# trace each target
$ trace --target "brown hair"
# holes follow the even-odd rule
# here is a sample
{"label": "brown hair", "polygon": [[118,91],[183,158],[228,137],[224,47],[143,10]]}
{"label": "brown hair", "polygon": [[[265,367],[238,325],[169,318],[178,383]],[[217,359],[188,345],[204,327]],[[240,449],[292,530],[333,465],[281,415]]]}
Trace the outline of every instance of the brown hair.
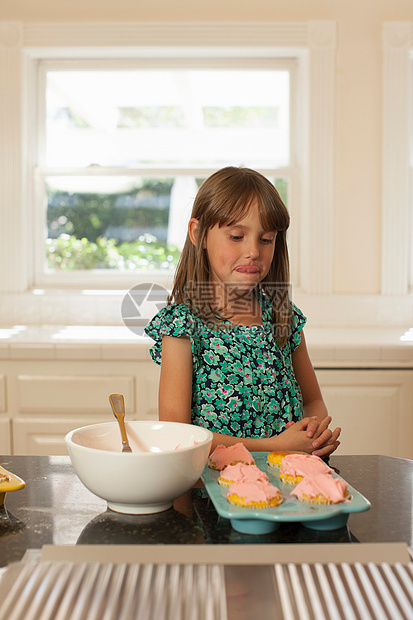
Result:
{"label": "brown hair", "polygon": [[173,289],[167,303],[183,303],[195,308],[201,318],[210,320],[212,315],[219,319],[215,310],[209,307],[207,317],[204,309],[208,301],[202,300],[202,283],[209,282],[209,266],[207,254],[202,250],[208,231],[215,226],[231,225],[244,217],[255,200],[258,206],[260,220],[264,230],[277,231],[273,260],[269,272],[259,286],[272,296],[272,321],[276,336],[280,345],[284,345],[290,330],[291,313],[288,289],[289,285],[289,264],[286,235],[290,220],[288,211],[273,184],[261,174],[248,168],[226,167],[216,172],[203,182],[194,201],[191,217],[198,220],[198,234],[196,247],[191,241],[188,233],[175,274]]}

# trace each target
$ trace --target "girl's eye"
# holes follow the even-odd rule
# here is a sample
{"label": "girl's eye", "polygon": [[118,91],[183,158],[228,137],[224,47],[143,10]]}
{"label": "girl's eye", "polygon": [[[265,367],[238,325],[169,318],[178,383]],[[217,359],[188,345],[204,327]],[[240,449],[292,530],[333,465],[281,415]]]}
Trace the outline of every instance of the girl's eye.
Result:
{"label": "girl's eye", "polygon": [[265,244],[269,244],[273,243],[274,239],[272,238],[261,238],[261,242]]}
{"label": "girl's eye", "polygon": [[243,237],[242,236],[234,235],[230,235],[230,239],[236,241],[242,240]]}

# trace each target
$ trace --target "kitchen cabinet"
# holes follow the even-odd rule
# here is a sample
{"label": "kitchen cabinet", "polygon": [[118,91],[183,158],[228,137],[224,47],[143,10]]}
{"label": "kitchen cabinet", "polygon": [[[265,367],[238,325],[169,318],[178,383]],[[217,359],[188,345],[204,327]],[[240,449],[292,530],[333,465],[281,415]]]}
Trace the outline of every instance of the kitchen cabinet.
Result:
{"label": "kitchen cabinet", "polygon": [[[65,434],[75,428],[88,424],[114,420],[107,397],[114,391],[125,394],[126,419],[157,420],[159,368],[149,357],[150,340],[144,338],[134,341],[132,337],[124,342],[58,342],[45,339],[42,331],[42,342],[0,344],[0,451],[4,454],[29,455],[62,455],[67,453],[64,441]],[[309,342],[309,349],[333,423],[343,429],[338,454],[380,454],[413,459],[413,347],[360,345],[315,345]]]}
{"label": "kitchen cabinet", "polygon": [[112,361],[94,360],[86,361],[50,361],[4,360],[0,362],[7,393],[4,400],[3,412],[0,416],[0,449],[3,454],[50,455],[67,455],[64,439],[67,432],[80,426],[114,420],[108,398],[110,393],[123,393],[125,398],[127,419],[157,419],[157,396],[159,369],[152,361],[139,360],[129,361],[116,360]]}
{"label": "kitchen cabinet", "polygon": [[0,452],[4,453],[9,454],[11,450],[11,421],[6,412],[7,405],[6,404],[6,378],[4,375],[0,375]]}
{"label": "kitchen cabinet", "polygon": [[379,454],[413,459],[413,370],[328,369],[316,371],[325,401],[330,414],[333,418],[333,425],[342,427],[341,445],[336,453],[349,455],[362,454]]}
{"label": "kitchen cabinet", "polygon": [[20,416],[13,419],[13,454],[20,455],[65,455],[67,452],[64,438],[67,433],[75,428],[104,421],[109,421],[107,417],[94,417],[90,416],[53,418],[47,417],[34,416],[26,417]]}
{"label": "kitchen cabinet", "polygon": [[11,454],[11,420],[7,417],[0,417],[0,453],[7,454]]}

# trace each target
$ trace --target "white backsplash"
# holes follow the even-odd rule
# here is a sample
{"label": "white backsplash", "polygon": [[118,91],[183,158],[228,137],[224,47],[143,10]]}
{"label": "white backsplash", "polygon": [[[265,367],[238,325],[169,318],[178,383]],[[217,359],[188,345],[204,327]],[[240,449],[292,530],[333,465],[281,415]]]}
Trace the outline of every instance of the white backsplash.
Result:
{"label": "white backsplash", "polygon": [[[22,325],[123,325],[121,306],[126,291],[114,291],[107,294],[75,291],[13,294],[3,294],[0,298],[0,326]],[[308,325],[314,328],[353,327],[391,327],[395,326],[407,329],[413,326],[413,295],[396,297],[375,295],[367,296],[353,295],[311,296],[298,292],[293,295],[293,300],[308,318]]]}

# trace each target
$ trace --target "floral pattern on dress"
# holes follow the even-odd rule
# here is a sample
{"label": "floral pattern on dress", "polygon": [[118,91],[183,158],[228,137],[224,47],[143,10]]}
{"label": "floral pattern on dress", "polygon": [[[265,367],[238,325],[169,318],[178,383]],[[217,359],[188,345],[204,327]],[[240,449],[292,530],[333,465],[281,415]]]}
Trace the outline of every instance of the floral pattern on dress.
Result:
{"label": "floral pattern on dress", "polygon": [[293,303],[290,335],[285,345],[281,349],[274,338],[271,323],[271,300],[264,294],[259,297],[262,309],[262,326],[229,325],[224,327],[208,326],[184,304],[167,306],[150,321],[144,332],[156,342],[150,349],[151,358],[158,364],[162,362],[162,336],[189,337],[192,345],[193,369],[191,423],[208,429],[214,432],[241,437],[268,437],[276,435],[283,431],[287,423],[300,421],[303,414],[302,395],[294,374],[292,363],[292,354],[301,341],[301,331],[307,319]]}

